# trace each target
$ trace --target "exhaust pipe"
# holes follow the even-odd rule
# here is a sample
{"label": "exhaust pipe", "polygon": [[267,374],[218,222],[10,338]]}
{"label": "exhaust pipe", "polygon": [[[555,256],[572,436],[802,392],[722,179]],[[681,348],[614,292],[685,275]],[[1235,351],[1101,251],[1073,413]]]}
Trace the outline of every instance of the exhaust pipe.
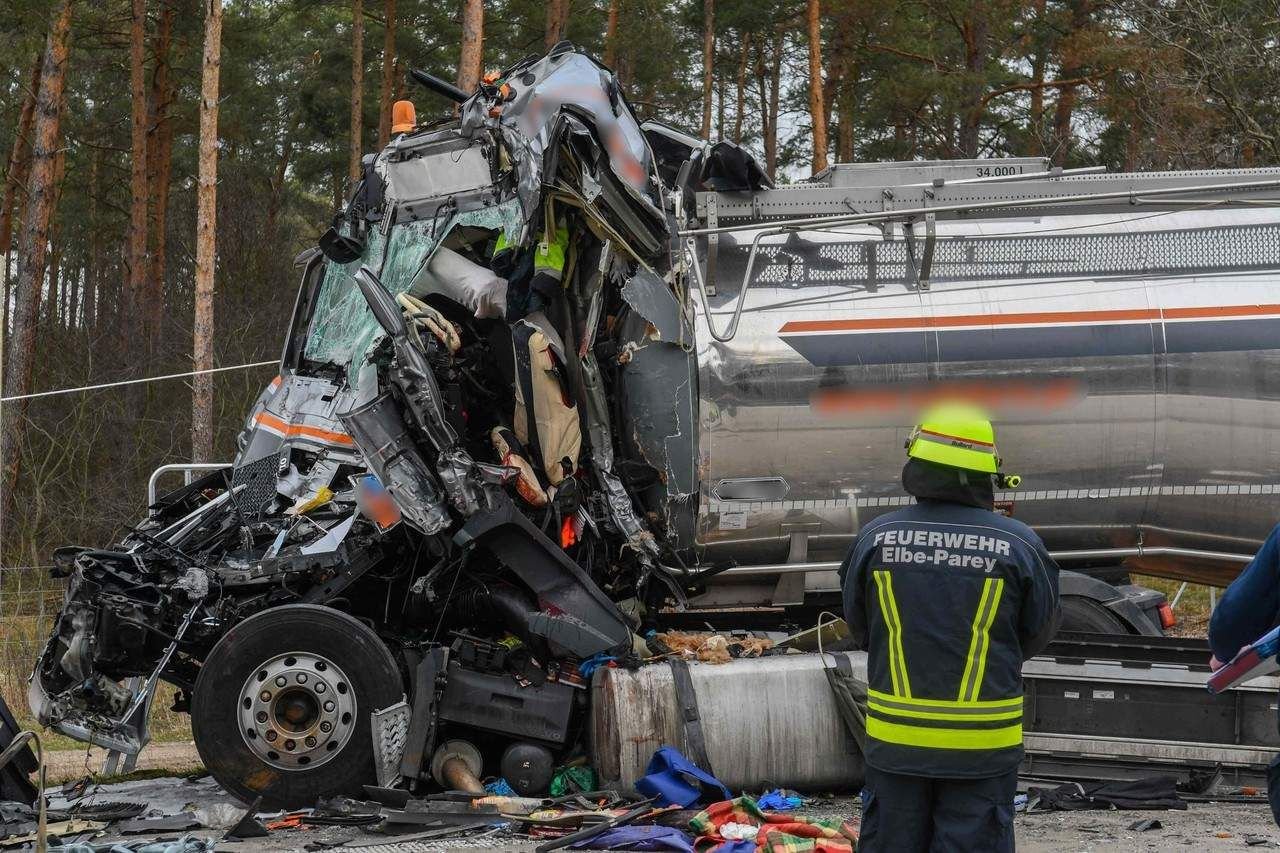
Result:
{"label": "exhaust pipe", "polygon": [[469,99],[470,95],[458,87],[442,79],[420,69],[409,69],[409,75],[413,80],[431,91],[459,104]]}

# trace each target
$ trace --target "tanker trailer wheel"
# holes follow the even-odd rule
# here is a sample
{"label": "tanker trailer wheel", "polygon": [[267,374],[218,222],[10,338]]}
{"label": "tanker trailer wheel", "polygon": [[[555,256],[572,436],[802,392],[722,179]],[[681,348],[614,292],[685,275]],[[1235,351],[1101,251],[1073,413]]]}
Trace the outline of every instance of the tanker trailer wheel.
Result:
{"label": "tanker trailer wheel", "polygon": [[1062,616],[1059,630],[1070,632],[1112,634],[1128,634],[1132,633],[1120,618],[1095,601],[1078,595],[1063,595],[1060,599]]}
{"label": "tanker trailer wheel", "polygon": [[195,744],[205,766],[219,784],[246,803],[261,795],[264,809],[311,807],[319,796],[338,794],[361,795],[363,784],[376,784],[370,714],[400,701],[404,693],[401,676],[387,648],[372,630],[346,613],[315,605],[287,605],[260,612],[232,628],[214,647],[203,664],[194,690],[191,713]]}

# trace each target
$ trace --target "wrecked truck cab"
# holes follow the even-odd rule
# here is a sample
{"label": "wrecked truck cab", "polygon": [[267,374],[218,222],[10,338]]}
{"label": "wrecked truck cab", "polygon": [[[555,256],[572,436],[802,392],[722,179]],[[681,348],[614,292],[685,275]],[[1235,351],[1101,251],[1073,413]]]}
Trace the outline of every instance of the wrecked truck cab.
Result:
{"label": "wrecked truck cab", "polygon": [[580,751],[588,698],[581,668],[588,661],[632,656],[633,638],[663,605],[682,602],[691,569],[698,486],[695,346],[681,267],[671,246],[679,203],[635,118],[612,74],[585,55],[564,48],[509,70],[462,105],[460,121],[404,133],[365,163],[363,179],[306,266],[279,371],[248,414],[234,463],[158,500],[139,524],[110,549],[62,549],[56,572],[68,578],[67,600],[31,679],[31,704],[40,721],[74,737],[133,754],[147,742],[146,717],[160,680],[178,688],[175,707],[190,711],[197,748],[211,773],[234,794],[275,807],[310,805],[319,794],[359,793],[364,783],[471,786],[482,772],[499,772],[507,751],[548,767]]}

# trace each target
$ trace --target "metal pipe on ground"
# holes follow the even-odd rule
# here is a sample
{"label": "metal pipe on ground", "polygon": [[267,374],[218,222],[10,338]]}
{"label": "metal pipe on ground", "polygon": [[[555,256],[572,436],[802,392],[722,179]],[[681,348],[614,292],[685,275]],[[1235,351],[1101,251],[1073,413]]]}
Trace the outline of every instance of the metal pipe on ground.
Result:
{"label": "metal pipe on ground", "polygon": [[483,771],[482,757],[478,749],[469,742],[461,740],[451,740],[440,746],[433,756],[431,763],[431,774],[439,784],[450,790],[455,790],[475,794],[485,794],[484,787],[479,777]]}

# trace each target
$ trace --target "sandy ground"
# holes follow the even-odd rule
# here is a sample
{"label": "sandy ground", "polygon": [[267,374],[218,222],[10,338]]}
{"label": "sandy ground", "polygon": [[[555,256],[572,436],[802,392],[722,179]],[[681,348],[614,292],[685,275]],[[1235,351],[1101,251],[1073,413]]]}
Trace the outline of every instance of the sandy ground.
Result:
{"label": "sandy ground", "polygon": [[[46,753],[46,763],[48,779],[52,784],[102,773],[107,754],[105,748],[87,747],[74,750],[52,750]],[[176,775],[200,769],[201,763],[193,742],[153,742],[142,751],[135,770],[167,770]]]}

